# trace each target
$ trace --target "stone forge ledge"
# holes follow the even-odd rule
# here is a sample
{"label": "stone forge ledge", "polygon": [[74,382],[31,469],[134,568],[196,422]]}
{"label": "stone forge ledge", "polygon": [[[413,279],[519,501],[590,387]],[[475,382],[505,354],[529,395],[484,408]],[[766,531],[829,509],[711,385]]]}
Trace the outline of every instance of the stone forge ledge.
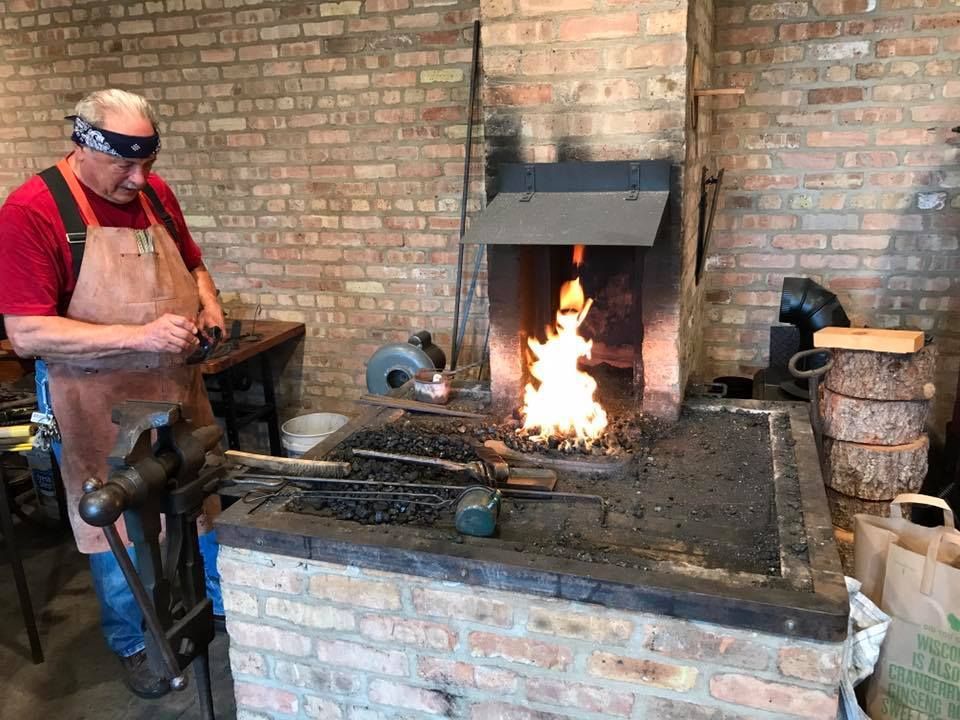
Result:
{"label": "stone forge ledge", "polygon": [[[250,514],[250,506],[237,502],[216,521],[221,545],[316,562],[333,563],[338,567],[400,573],[430,581],[444,581],[522,594],[525,604],[536,602],[541,598],[553,598],[682,620],[708,622],[731,628],[834,643],[843,641],[847,628],[848,602],[811,430],[804,403],[722,402],[689,404],[697,410],[731,410],[769,415],[772,428],[775,418],[789,418],[789,442],[774,443],[774,480],[777,484],[777,511],[781,521],[781,542],[797,537],[789,528],[800,523],[799,535],[806,540],[808,561],[783,560],[783,582],[772,588],[763,578],[712,571],[694,573],[656,572],[486,548],[482,539],[468,538],[461,544],[416,532],[392,532],[388,537],[377,527],[266,508]],[[791,444],[796,467],[786,473],[777,458]],[[796,496],[800,494],[791,511],[785,499]]]}

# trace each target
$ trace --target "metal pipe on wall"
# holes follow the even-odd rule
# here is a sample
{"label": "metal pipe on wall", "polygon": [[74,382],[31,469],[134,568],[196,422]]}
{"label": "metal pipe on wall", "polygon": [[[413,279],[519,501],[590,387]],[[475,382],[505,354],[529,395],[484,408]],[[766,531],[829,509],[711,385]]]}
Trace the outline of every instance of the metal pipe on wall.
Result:
{"label": "metal pipe on wall", "polygon": [[462,241],[465,233],[466,215],[470,176],[470,165],[472,157],[472,146],[473,120],[478,74],[480,31],[480,20],[473,20],[473,46],[467,120],[467,129],[460,214],[460,222],[458,239],[459,245],[458,250],[457,271],[454,315],[451,342],[451,371],[456,369],[460,348],[458,333],[460,322],[460,311],[464,257],[464,245]]}

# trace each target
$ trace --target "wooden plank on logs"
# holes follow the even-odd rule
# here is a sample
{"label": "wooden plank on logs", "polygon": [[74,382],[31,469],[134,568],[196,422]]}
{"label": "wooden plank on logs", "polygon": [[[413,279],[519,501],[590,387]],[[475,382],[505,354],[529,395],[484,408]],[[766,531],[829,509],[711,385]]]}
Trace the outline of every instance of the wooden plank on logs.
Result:
{"label": "wooden plank on logs", "polygon": [[874,445],[846,442],[828,437],[824,437],[825,482],[828,487],[849,496],[866,500],[892,500],[896,495],[906,492],[918,492],[927,474],[929,443],[927,434],[910,443],[890,446]]}
{"label": "wooden plank on logs", "polygon": [[[826,494],[833,524],[845,530],[853,530],[853,519],[854,515],[861,513],[882,517],[889,517],[890,511],[890,501],[873,501],[854,498],[838,492],[830,488],[826,488]],[[909,519],[909,506],[903,506],[903,515]]]}
{"label": "wooden plank on logs", "polygon": [[837,348],[856,350],[866,350],[890,353],[910,353],[918,351],[924,345],[924,333],[918,330],[896,330],[865,328],[828,327],[814,333],[814,347]]}
{"label": "wooden plank on logs", "polygon": [[833,392],[856,398],[882,400],[931,400],[935,393],[934,377],[936,358],[935,345],[930,344],[911,354],[871,352],[841,349],[833,349],[834,365],[825,378],[825,385]]}
{"label": "wooden plank on logs", "polygon": [[835,393],[825,387],[822,392],[821,410],[823,419],[823,432],[825,436],[844,441],[874,445],[901,445],[918,439],[924,432],[929,410],[929,401],[890,401],[859,399]]}

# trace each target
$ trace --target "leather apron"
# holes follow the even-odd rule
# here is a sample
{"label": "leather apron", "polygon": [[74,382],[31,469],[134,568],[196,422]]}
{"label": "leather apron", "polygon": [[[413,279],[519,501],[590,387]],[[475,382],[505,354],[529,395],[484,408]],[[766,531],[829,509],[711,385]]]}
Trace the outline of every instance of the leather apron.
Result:
{"label": "leather apron", "polygon": [[[111,422],[112,407],[128,399],[180,403],[184,416],[198,426],[215,423],[199,365],[185,365],[186,355],[138,352],[104,358],[48,362],[51,398],[62,441],[62,474],[71,526],[80,552],[88,554],[110,550],[101,529],[86,524],[77,514],[84,481],[92,477],[105,480],[108,473],[107,458],[115,442],[119,427]],[[144,325],[168,312],[195,319],[200,306],[196,281],[185,266],[177,246],[141,191],[139,199],[151,223],[147,230],[101,227],[72,169],[65,160],[58,164],[87,226],[86,245],[76,286],[65,317],[92,324]],[[217,495],[207,499],[197,525],[201,533],[209,531],[220,506]],[[116,524],[123,540],[129,544],[122,518]]]}

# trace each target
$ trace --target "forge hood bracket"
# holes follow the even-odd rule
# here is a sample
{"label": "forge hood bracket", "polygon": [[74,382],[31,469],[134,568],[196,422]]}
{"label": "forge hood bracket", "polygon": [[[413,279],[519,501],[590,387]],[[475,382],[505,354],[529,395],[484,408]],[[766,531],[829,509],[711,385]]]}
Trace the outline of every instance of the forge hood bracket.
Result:
{"label": "forge hood bracket", "polygon": [[498,167],[498,192],[482,213],[474,218],[462,241],[468,244],[556,245],[605,245],[649,247],[653,245],[666,214],[670,185],[670,164],[666,161],[615,161],[611,162],[509,163]]}

